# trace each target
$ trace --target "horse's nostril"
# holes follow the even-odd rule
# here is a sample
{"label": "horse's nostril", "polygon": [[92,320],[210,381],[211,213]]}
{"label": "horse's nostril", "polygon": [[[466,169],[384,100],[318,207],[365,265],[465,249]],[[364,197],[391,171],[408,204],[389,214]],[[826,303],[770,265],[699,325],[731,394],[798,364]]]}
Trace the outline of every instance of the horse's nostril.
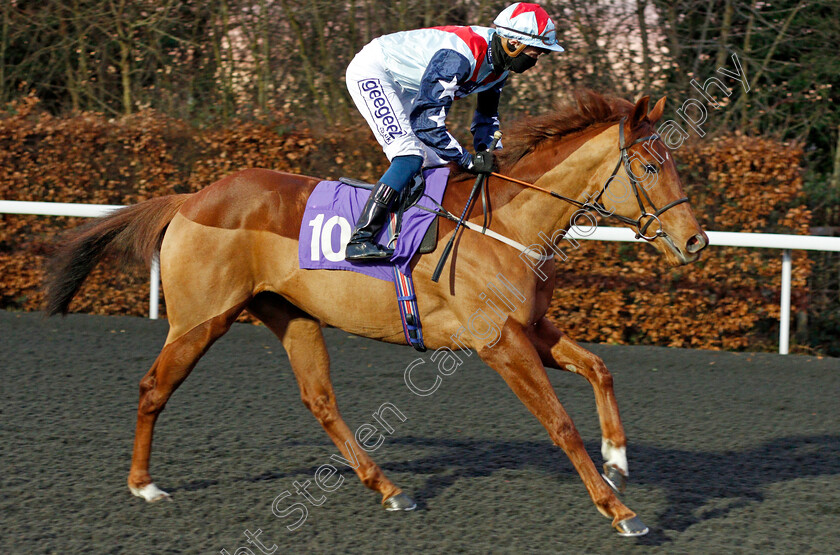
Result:
{"label": "horse's nostril", "polygon": [[687,251],[692,254],[696,253],[700,251],[707,246],[707,242],[703,234],[696,234],[687,241],[686,248]]}

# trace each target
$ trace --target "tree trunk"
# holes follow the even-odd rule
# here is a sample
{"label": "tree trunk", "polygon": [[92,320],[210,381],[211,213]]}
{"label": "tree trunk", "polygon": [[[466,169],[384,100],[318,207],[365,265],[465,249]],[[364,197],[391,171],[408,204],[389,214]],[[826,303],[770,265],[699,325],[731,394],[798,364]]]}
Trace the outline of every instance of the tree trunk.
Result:
{"label": "tree trunk", "polygon": [[129,44],[124,40],[119,40],[120,54],[120,60],[119,64],[121,77],[123,114],[130,115],[132,111],[131,82],[131,49]]}
{"label": "tree trunk", "polygon": [[838,136],[837,141],[835,145],[835,152],[832,176],[830,182],[830,187],[840,194],[840,126],[838,126]]}
{"label": "tree trunk", "polygon": [[400,0],[397,8],[398,10],[398,30],[401,31],[407,30],[407,20],[408,12],[409,8],[407,0]]}
{"label": "tree trunk", "polygon": [[763,63],[750,82],[756,85],[766,70],[769,63],[779,44],[786,33],[792,21],[800,10],[805,6],[805,1],[802,0],[789,15],[778,32],[771,46],[762,62]]}
{"label": "tree trunk", "polygon": [[637,15],[641,39],[642,55],[643,83],[643,93],[646,94],[650,92],[651,86],[651,68],[648,35],[645,13],[646,8],[648,4],[647,0],[637,0]]}
{"label": "tree trunk", "polygon": [[321,91],[317,87],[313,68],[306,48],[307,44],[299,23],[290,8],[287,0],[281,0],[281,5],[283,9],[290,26],[295,34],[298,45],[299,58],[301,59],[305,80],[313,101],[327,122],[331,124],[331,115],[327,110],[323,104]]}
{"label": "tree trunk", "polygon": [[349,3],[348,31],[349,45],[350,50],[348,59],[352,59],[355,54],[363,46],[359,43],[359,39],[357,27],[357,11],[356,0],[350,0]]}
{"label": "tree trunk", "polygon": [[6,75],[6,51],[9,34],[9,13],[11,9],[11,3],[4,0],[2,10],[2,26],[0,26],[0,104],[5,105],[11,95],[11,91],[7,92]]}
{"label": "tree trunk", "polygon": [[[670,3],[666,11],[668,24],[666,30],[672,57],[678,65],[681,58],[682,48],[682,43],[680,38],[677,33],[679,16],[678,15],[674,3]],[[677,74],[681,89],[685,88],[684,85],[686,80],[681,68],[678,68]]]}
{"label": "tree trunk", "polygon": [[720,36],[718,40],[718,49],[715,64],[715,69],[723,66],[726,62],[728,55],[729,46],[728,43],[731,31],[732,21],[734,10],[731,0],[726,0],[724,11],[723,22],[722,21]]}
{"label": "tree trunk", "polygon": [[[222,91],[222,117],[225,122],[231,117],[236,108],[233,80],[233,76],[235,69],[235,63],[231,49],[228,7],[228,0],[219,0],[218,11],[214,16],[214,36],[212,40],[213,53],[219,73],[219,78]],[[225,40],[227,40],[227,58],[225,54]]]}
{"label": "tree trunk", "polygon": [[78,90],[71,54],[73,50],[72,46],[74,42],[70,36],[67,24],[68,20],[72,20],[72,14],[68,17],[64,17],[63,9],[59,23],[59,31],[62,37],[68,38],[67,46],[61,49],[61,53],[62,63],[64,67],[65,81],[65,87],[71,99],[71,110],[75,113],[79,111],[79,97]]}
{"label": "tree trunk", "polygon": [[317,40],[320,71],[326,93],[326,100],[325,104],[330,107],[329,112],[328,121],[333,122],[337,120],[336,111],[343,111],[342,115],[346,116],[346,103],[336,79],[333,62],[333,56],[327,45],[326,38],[324,31],[324,18],[321,12],[321,6],[314,2],[310,2],[310,11],[312,18],[315,35]]}
{"label": "tree trunk", "polygon": [[616,90],[615,81],[613,78],[612,68],[606,53],[599,43],[599,34],[597,29],[601,23],[592,20],[585,7],[580,6],[578,1],[570,0],[570,4],[573,15],[573,21],[581,34],[590,54],[590,59],[596,74],[601,81],[601,85],[608,90]]}
{"label": "tree trunk", "polygon": [[121,94],[121,102],[124,115],[130,115],[132,111],[131,82],[131,56],[130,33],[125,26],[125,0],[119,0],[117,5],[113,0],[110,2],[111,14],[113,18],[112,22],[119,48],[119,60],[117,64],[120,72]]}
{"label": "tree trunk", "polygon": [[699,69],[699,65],[704,48],[705,50],[707,36],[713,12],[713,6],[714,0],[708,0],[706,7],[706,12],[699,42],[697,46],[694,62],[692,68],[692,77],[697,78]]}
{"label": "tree trunk", "polygon": [[[755,21],[755,13],[758,0],[752,0],[749,19],[746,28],[743,48],[744,58],[741,62],[743,77],[749,80],[748,73],[749,61],[752,49],[751,39]],[[745,127],[749,123],[748,114],[748,104],[743,93],[738,100],[741,105],[741,128]]]}
{"label": "tree trunk", "polygon": [[257,104],[260,111],[265,115],[268,111],[268,100],[270,73],[270,47],[268,27],[268,18],[267,5],[266,0],[260,0],[259,6],[260,10],[256,43],[254,49],[254,55],[257,62]]}

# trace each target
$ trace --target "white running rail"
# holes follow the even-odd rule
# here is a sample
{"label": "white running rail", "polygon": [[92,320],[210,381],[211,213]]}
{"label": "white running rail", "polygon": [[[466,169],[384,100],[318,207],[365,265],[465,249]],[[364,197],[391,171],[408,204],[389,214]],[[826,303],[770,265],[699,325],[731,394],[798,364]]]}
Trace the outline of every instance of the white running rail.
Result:
{"label": "white running rail", "polygon": [[[840,237],[786,235],[779,234],[727,232],[707,232],[711,246],[723,246],[782,249],[782,275],[780,309],[779,354],[788,354],[789,347],[791,274],[792,264],[791,250],[808,250],[840,252]],[[0,201],[0,213],[60,216],[98,217],[123,206],[117,205],[98,205],[63,203],[16,201]],[[575,239],[626,242],[645,242],[641,239],[635,239],[634,232],[626,228],[597,227],[587,236],[575,235]],[[150,303],[149,318],[158,319],[160,274],[159,262],[156,258],[152,264],[151,272]]]}

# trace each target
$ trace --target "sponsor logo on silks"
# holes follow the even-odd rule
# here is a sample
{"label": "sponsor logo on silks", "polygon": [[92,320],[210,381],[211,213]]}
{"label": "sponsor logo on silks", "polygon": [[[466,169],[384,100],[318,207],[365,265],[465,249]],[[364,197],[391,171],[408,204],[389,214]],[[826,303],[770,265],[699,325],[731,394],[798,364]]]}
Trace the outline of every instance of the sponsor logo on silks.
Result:
{"label": "sponsor logo on silks", "polygon": [[386,144],[390,144],[395,138],[406,134],[395,115],[393,109],[384,92],[378,79],[372,78],[359,81],[359,88],[372,117],[376,123],[376,127],[379,133],[383,138]]}

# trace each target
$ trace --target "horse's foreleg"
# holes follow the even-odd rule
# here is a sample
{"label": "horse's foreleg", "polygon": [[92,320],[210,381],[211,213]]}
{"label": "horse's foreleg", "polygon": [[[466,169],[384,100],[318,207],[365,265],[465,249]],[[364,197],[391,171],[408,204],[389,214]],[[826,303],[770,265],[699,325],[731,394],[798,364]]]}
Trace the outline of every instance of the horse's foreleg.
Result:
{"label": "horse's foreleg", "polygon": [[351,431],[339,413],[329,373],[329,357],[324,341],[319,322],[279,297],[262,295],[256,298],[249,307],[250,311],[262,321],[278,336],[287,352],[293,370],[299,385],[303,403],[317,419],[340,451],[345,460],[349,462],[365,486],[381,494],[386,510],[413,510],[416,504],[388,479],[366,452],[358,446]]}
{"label": "horse's foreleg", "polygon": [[619,501],[612,489],[604,482],[586,451],[579,433],[558,399],[545,371],[539,355],[529,338],[518,323],[508,320],[497,343],[490,347],[484,347],[479,352],[482,359],[499,373],[518,397],[545,427],[554,443],[562,448],[576,468],[598,510],[603,514],[613,519],[612,525],[623,535],[639,535],[647,533],[647,529],[633,512]]}
{"label": "horse's foreleg", "polygon": [[140,383],[140,396],[134,445],[131,467],[128,479],[128,486],[132,493],[149,501],[154,501],[167,498],[168,494],[155,486],[149,473],[149,464],[154,428],[157,419],[172,394],[187,377],[201,357],[217,338],[225,334],[242,310],[241,304],[195,327],[179,338],[169,343],[164,347],[151,368]]}
{"label": "horse's foreleg", "polygon": [[558,329],[547,318],[543,318],[527,330],[544,366],[569,371],[583,376],[593,387],[602,433],[602,442],[601,451],[605,461],[604,468],[606,480],[618,491],[623,491],[629,473],[626,455],[626,438],[620,417],[613,386],[613,379],[601,358],[583,348]]}

